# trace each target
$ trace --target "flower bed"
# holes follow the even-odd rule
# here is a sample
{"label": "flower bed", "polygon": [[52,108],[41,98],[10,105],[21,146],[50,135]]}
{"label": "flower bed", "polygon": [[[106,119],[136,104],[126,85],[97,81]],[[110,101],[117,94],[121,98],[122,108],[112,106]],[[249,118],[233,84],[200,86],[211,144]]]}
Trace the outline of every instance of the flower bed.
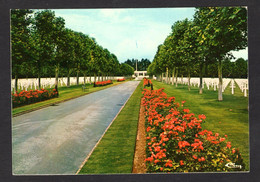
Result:
{"label": "flower bed", "polygon": [[126,80],[123,78],[121,79],[117,79],[117,82],[122,82]]}
{"label": "flower bed", "polygon": [[107,85],[112,84],[112,81],[110,80],[105,81],[95,82],[94,83],[94,87],[98,87]]}
{"label": "flower bed", "polygon": [[[164,93],[162,89],[150,91],[151,90],[144,89],[142,101],[142,105],[145,107],[146,129],[146,162],[147,172],[185,172],[226,171],[231,171],[244,170],[245,165],[238,149],[232,148],[231,143],[226,141],[227,136],[222,137],[217,133],[213,133],[207,130],[203,130],[201,126],[202,122],[205,122],[206,116],[204,115],[198,115],[198,118],[186,108],[184,106],[185,101],[182,101],[182,104],[176,103],[174,97],[167,97],[166,93]],[[228,163],[229,167],[226,166]]]}
{"label": "flower bed", "polygon": [[34,103],[49,99],[54,98],[58,96],[58,92],[54,89],[51,91],[49,91],[45,89],[40,89],[42,90],[34,90],[26,91],[24,90],[20,92],[12,93],[12,100],[13,108],[20,106]]}

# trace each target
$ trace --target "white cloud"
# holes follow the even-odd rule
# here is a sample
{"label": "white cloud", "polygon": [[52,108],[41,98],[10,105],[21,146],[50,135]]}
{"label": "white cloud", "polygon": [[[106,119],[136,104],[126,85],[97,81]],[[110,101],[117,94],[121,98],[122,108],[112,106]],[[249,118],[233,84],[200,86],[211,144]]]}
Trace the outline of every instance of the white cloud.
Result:
{"label": "white cloud", "polygon": [[[66,10],[55,10],[55,14],[64,18],[66,23],[66,27],[67,27],[73,30],[82,32],[92,37],[94,37],[99,44],[117,56],[120,62],[123,62],[128,59],[135,58],[139,59],[146,58],[152,60],[157,50],[158,45],[163,43],[164,40],[171,31],[172,24],[176,21],[185,19],[186,17],[191,19],[195,9],[187,8],[162,8],[160,9],[94,9],[80,10],[76,9]],[[242,57],[247,60],[247,49],[236,52],[233,51],[233,55],[237,58]],[[138,45],[136,49],[136,41]]]}
{"label": "white cloud", "polygon": [[[145,15],[139,13],[138,15],[137,11],[126,9],[101,9],[97,10],[86,10],[84,14],[83,11],[69,10],[68,13],[61,11],[56,11],[56,16],[60,16],[64,18],[66,23],[66,27],[70,28],[76,31],[80,31],[95,38],[99,44],[105,48],[109,49],[109,51],[117,55],[118,59],[122,62],[129,58],[147,58],[152,59],[157,50],[157,46],[163,42],[170,30],[171,25],[165,24],[164,22],[156,21],[152,21],[150,17],[150,19],[145,19]],[[136,48],[136,41],[138,45],[138,48]]]}

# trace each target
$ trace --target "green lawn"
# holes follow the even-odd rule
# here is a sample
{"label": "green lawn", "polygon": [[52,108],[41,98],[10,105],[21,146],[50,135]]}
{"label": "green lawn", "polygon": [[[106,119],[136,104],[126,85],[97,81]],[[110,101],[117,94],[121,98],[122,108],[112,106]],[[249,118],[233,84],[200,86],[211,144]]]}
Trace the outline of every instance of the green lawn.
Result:
{"label": "green lawn", "polygon": [[178,85],[178,87],[159,82],[153,80],[154,89],[165,88],[165,92],[169,96],[174,96],[177,102],[186,100],[185,107],[190,109],[190,111],[196,114],[205,114],[207,118],[206,117],[206,122],[202,124],[203,129],[210,130],[214,132],[217,132],[221,135],[228,135],[228,141],[230,141],[233,147],[239,148],[242,155],[246,164],[246,170],[249,170],[249,129],[248,106],[248,97],[244,97],[242,92],[239,90],[237,84],[236,87],[235,94],[231,96],[231,90],[229,86],[228,86],[223,94],[223,101],[219,102],[217,99],[218,93],[217,91],[213,91],[213,89],[207,90],[206,85],[203,90],[203,94],[200,96],[198,87],[192,87],[190,92],[186,85]]}
{"label": "green lawn", "polygon": [[137,128],[139,117],[140,102],[142,89],[142,81],[140,83],[124,107],[105,134],[102,139],[98,145],[95,149],[90,157],[79,173],[80,174],[92,174],[115,173],[131,173],[134,156],[136,136],[137,132]]}
{"label": "green lawn", "polygon": [[59,97],[57,98],[50,99],[45,101],[39,102],[32,104],[19,107],[12,109],[12,112],[13,116],[32,110],[39,109],[39,108],[48,106],[48,105],[64,101],[74,98],[84,95],[100,90],[113,86],[124,83],[125,82],[120,82],[114,81],[113,84],[101,87],[93,87],[93,83],[92,85],[88,84],[86,84],[86,88],[87,88],[84,92],[82,89],[82,84],[80,85],[73,85],[69,87],[60,87],[59,90]]}

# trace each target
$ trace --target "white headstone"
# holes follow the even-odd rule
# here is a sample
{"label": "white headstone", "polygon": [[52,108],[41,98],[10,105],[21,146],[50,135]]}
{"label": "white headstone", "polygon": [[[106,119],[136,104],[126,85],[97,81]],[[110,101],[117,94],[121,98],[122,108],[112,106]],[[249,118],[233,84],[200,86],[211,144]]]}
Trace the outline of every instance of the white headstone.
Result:
{"label": "white headstone", "polygon": [[248,89],[244,88],[244,97],[247,97],[247,90]]}

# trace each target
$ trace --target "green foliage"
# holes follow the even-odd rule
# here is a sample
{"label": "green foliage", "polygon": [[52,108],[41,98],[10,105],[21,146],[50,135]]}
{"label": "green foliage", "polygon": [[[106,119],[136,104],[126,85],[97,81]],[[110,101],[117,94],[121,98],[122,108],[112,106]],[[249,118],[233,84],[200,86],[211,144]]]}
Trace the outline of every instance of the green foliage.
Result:
{"label": "green foliage", "polygon": [[[246,48],[247,44],[247,12],[246,8],[236,7],[205,7],[201,8],[197,8],[192,21],[185,19],[184,20],[175,22],[172,26],[172,30],[171,34],[167,36],[163,44],[158,46],[158,49],[153,61],[154,63],[149,69],[149,74],[159,75],[166,72],[166,82],[169,83],[168,78],[170,72],[173,76],[178,77],[178,74],[190,76],[196,74],[200,76],[200,89],[199,93],[202,94],[202,78],[204,75],[204,69],[206,66],[206,74],[211,77],[216,76],[215,70],[218,70],[217,74],[219,78],[219,91],[218,100],[221,101],[223,100],[221,91],[222,87],[222,77],[223,59],[228,59],[234,56],[229,51],[237,51]],[[230,71],[231,65],[228,61],[224,61],[224,77],[233,77],[226,71]],[[247,75],[247,73],[242,72],[238,77]],[[241,67],[246,70],[245,64]],[[215,67],[217,63],[217,69],[211,69]],[[188,88],[190,91],[190,82]]]}
{"label": "green foliage", "polygon": [[[92,38],[80,32],[74,31],[65,27],[65,22],[63,18],[59,17],[55,17],[55,13],[50,10],[39,10],[34,13],[34,18],[28,15],[34,12],[31,10],[11,10],[11,17],[12,59],[12,78],[25,77],[51,77],[55,76],[57,80],[60,75],[69,77],[74,76],[78,77],[82,75],[87,76],[100,75],[105,76],[120,75],[132,75],[133,70],[128,67],[128,66],[120,64],[116,56],[107,49],[101,46]],[[150,60],[142,60],[143,64],[143,67],[148,66]]]}
{"label": "green foliage", "polygon": [[125,63],[121,63],[123,64],[120,64],[120,70],[121,70],[119,75],[126,76],[130,76],[134,74],[134,68],[129,65]]}
{"label": "green foliage", "polygon": [[166,66],[170,69],[177,67],[179,68],[192,67],[197,64],[213,64],[217,61],[223,59],[227,56],[231,56],[230,51],[244,49],[247,45],[247,18],[246,16],[247,12],[245,8],[235,7],[207,7],[205,8],[197,8],[193,21],[188,20],[178,21],[173,24],[171,34],[167,36],[163,44],[158,46],[158,49],[153,61],[158,69],[152,69],[158,73],[165,72]]}
{"label": "green foliage", "polygon": [[30,62],[26,60],[31,59],[31,51],[32,46],[30,42],[30,29],[29,25],[31,24],[32,20],[31,16],[29,15],[34,12],[31,10],[23,10],[13,9],[15,10],[11,10],[11,47],[12,69],[12,76],[16,78],[15,83],[15,88],[17,91],[17,80],[22,74],[26,74],[30,71],[27,69],[22,70],[19,68],[24,67],[28,67],[30,66]]}
{"label": "green foliage", "polygon": [[200,34],[199,38],[200,40],[200,44],[205,46],[208,53],[212,55],[218,59],[224,58],[230,50],[239,50],[245,48],[247,45],[247,12],[246,8],[234,7],[209,7],[205,8],[198,8],[194,16],[194,20],[196,24],[200,27]]}

